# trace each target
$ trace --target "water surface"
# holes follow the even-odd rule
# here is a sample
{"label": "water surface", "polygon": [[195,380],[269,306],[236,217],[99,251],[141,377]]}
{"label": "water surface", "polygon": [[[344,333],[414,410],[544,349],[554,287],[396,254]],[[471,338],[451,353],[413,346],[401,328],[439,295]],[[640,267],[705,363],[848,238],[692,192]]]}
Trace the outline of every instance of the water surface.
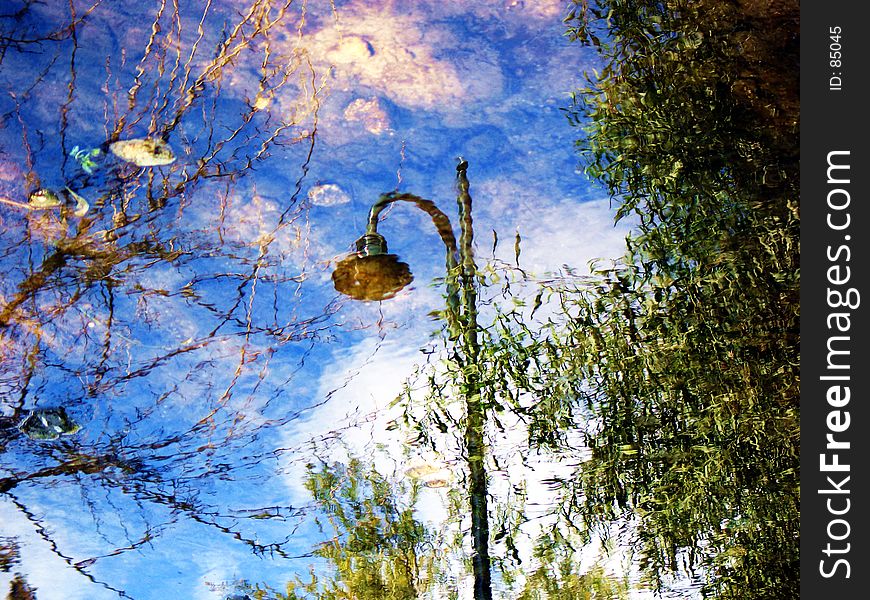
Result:
{"label": "water surface", "polygon": [[[307,465],[352,455],[378,457],[378,469],[397,481],[423,457],[391,423],[389,405],[427,355],[438,352],[441,323],[427,315],[444,307],[444,248],[428,216],[405,204],[386,210],[379,230],[414,273],[414,282],[387,302],[355,302],[336,293],[329,275],[364,231],[369,207],[383,192],[406,192],[435,201],[457,227],[455,169],[459,155],[469,162],[478,266],[515,262],[514,238],[521,233],[523,270],[541,276],[567,265],[583,270],[590,258],[620,256],[625,232],[614,228],[609,203],[577,173],[573,130],[561,111],[591,65],[591,56],[562,37],[563,2],[301,2],[226,1],[206,3],[7,2],[0,20],[0,149],[0,358],[3,547],[11,558],[2,575],[5,586],[18,573],[42,598],[224,598],[238,592],[243,581],[283,590],[285,582],[329,566],[311,552],[331,534],[303,482]],[[108,149],[113,141],[163,139],[176,157],[170,164],[140,166]],[[38,440],[17,427],[31,411],[62,408],[81,429]],[[422,489],[416,514],[436,529],[448,520],[449,486]],[[470,593],[460,565],[442,589]],[[56,195],[60,206],[34,206],[31,196],[42,188]],[[545,502],[547,490],[531,487],[528,497]],[[493,252],[493,230],[501,241]]]}

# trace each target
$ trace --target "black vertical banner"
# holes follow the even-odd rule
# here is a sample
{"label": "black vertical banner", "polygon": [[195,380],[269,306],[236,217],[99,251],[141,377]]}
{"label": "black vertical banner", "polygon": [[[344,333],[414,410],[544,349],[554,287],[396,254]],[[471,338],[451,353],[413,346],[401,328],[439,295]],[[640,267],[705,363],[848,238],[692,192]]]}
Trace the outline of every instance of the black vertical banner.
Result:
{"label": "black vertical banner", "polygon": [[801,2],[801,504],[801,598],[866,599],[870,582],[870,533],[867,526],[870,447],[870,411],[868,405],[870,378],[868,311],[870,307],[870,217],[868,187],[870,164],[867,151],[868,100],[865,82],[868,72],[868,33],[861,2]]}

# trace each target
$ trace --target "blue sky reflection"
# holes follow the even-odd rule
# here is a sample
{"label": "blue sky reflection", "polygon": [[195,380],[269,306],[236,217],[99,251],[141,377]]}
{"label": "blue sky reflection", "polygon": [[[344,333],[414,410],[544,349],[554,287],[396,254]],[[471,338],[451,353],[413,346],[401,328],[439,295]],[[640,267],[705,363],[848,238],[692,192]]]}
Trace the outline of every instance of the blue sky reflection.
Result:
{"label": "blue sky reflection", "polygon": [[[65,405],[84,427],[75,438],[53,446],[16,436],[4,441],[3,472],[6,477],[37,472],[87,453],[112,452],[107,470],[22,479],[0,502],[4,536],[15,536],[21,545],[20,570],[42,599],[113,598],[223,597],[220,584],[245,579],[282,587],[294,571],[307,572],[307,558],[317,531],[299,510],[308,501],[299,479],[313,447],[326,448],[337,434],[355,452],[402,443],[384,432],[387,406],[413,371],[437,323],[420,316],[442,307],[443,250],[427,216],[405,205],[390,210],[379,229],[415,274],[415,282],[390,302],[362,304],[337,297],[330,278],[331,269],[364,231],[368,209],[381,193],[396,189],[435,200],[455,223],[454,167],[459,154],[468,160],[480,263],[489,257],[493,229],[502,241],[493,258],[513,263],[513,236],[522,234],[522,267],[542,277],[566,264],[583,272],[589,259],[621,256],[626,229],[614,227],[610,203],[578,174],[572,143],[578,135],[561,112],[570,91],[580,86],[591,55],[562,37],[563,2],[375,2],[319,2],[293,3],[265,40],[257,36],[218,72],[209,66],[237,20],[263,2],[214,2],[199,34],[201,3],[181,2],[177,20],[165,9],[153,54],[144,57],[156,8],[124,1],[94,7],[75,1],[76,37],[48,35],[70,21],[69,6],[38,5],[2,25],[40,43],[4,51],[0,80],[14,95],[0,99],[0,198],[0,226],[4,233],[0,304],[14,303],[32,273],[41,269],[64,238],[92,240],[49,277],[52,284],[15,306],[13,331],[1,340],[3,416],[38,407]],[[105,156],[96,175],[86,177],[68,155],[74,145],[97,149],[121,123],[122,139],[157,134],[181,114],[167,138],[179,158],[169,167],[137,169]],[[36,186],[60,189],[68,185],[92,201],[88,222],[20,208]],[[200,77],[206,91],[194,101],[182,94],[181,74],[189,56],[187,82]],[[423,499],[428,517],[438,520],[440,496],[436,490]],[[174,189],[165,206],[154,206],[155,190]],[[94,271],[95,257],[111,257],[109,272]],[[218,166],[208,177],[196,178],[197,169]],[[220,176],[233,168],[245,173],[237,177]]]}

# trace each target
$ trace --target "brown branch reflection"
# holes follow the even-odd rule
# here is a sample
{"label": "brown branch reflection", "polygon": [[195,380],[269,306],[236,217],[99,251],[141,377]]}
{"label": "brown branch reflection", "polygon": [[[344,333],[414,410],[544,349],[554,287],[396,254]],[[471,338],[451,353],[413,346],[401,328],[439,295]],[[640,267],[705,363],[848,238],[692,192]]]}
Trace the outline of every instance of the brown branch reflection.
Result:
{"label": "brown branch reflection", "polygon": [[[8,20],[0,20],[0,67],[24,73],[4,103],[0,144],[0,258],[7,272],[0,286],[0,388],[3,392],[0,438],[4,462],[0,491],[66,565],[125,598],[127,593],[88,574],[101,560],[144,548],[179,520],[194,523],[240,542],[254,553],[290,557],[287,547],[304,509],[219,499],[213,488],[240,479],[251,485],[273,475],[275,451],[258,450],[271,431],[298,418],[308,407],[301,403],[285,408],[287,387],[317,341],[336,327],[331,293],[319,308],[300,300],[313,268],[307,211],[299,200],[312,156],[325,83],[302,43],[306,3],[251,0],[243,7],[208,1],[192,15],[178,3],[165,1],[131,8],[141,14],[117,14],[100,4],[47,6],[25,3],[13,20],[43,23],[13,31]],[[52,534],[52,518],[31,512],[23,495],[70,484],[83,488],[103,552],[75,559]],[[17,426],[32,408],[62,406],[84,425],[80,433],[50,442],[30,440]],[[146,167],[112,150],[112,144],[139,140],[173,156]],[[124,524],[121,537],[101,533],[107,504],[119,511],[139,510],[142,519]],[[37,50],[36,68],[22,68]],[[280,521],[282,531],[264,525]]]}

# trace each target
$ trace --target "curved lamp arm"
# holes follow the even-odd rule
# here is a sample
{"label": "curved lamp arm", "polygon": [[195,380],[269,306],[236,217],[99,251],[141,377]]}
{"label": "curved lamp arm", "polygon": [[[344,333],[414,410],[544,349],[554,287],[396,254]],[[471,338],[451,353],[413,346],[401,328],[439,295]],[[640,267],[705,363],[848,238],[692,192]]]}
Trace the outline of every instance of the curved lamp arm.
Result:
{"label": "curved lamp arm", "polygon": [[371,208],[369,214],[366,235],[378,235],[377,229],[380,213],[391,203],[401,201],[413,203],[421,210],[429,214],[435,227],[445,246],[447,253],[446,261],[449,278],[453,275],[457,266],[462,265],[462,274],[470,278],[476,270],[472,254],[473,231],[471,212],[471,198],[469,194],[469,184],[466,173],[468,162],[459,156],[457,168],[458,202],[461,231],[461,248],[457,248],[456,238],[450,221],[446,214],[437,207],[433,201],[412,194],[392,192],[381,195]]}
{"label": "curved lamp arm", "polygon": [[430,215],[433,223],[447,251],[447,265],[448,271],[452,271],[458,266],[458,250],[455,235],[449,219],[446,214],[437,207],[434,202],[409,193],[400,194],[392,192],[380,197],[370,209],[366,235],[378,234],[377,229],[380,213],[391,203],[401,201],[413,203],[420,209]]}
{"label": "curved lamp arm", "polygon": [[459,335],[461,318],[459,313],[460,307],[458,278],[459,274],[459,255],[455,235],[449,219],[432,201],[412,194],[391,192],[383,195],[377,200],[370,210],[366,234],[363,239],[372,239],[376,245],[382,238],[377,231],[380,213],[391,203],[401,201],[410,202],[429,215],[446,249],[446,261],[447,311],[448,323],[452,336]]}

